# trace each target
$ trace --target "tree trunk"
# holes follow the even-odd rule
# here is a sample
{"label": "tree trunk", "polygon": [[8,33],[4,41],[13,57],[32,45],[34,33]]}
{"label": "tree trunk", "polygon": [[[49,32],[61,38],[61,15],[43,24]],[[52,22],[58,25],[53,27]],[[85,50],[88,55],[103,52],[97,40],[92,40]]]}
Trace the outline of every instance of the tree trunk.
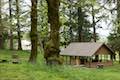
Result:
{"label": "tree trunk", "polygon": [[117,0],[117,25],[118,25],[117,29],[117,33],[120,34],[120,24],[119,26],[120,22],[120,0]]}
{"label": "tree trunk", "polygon": [[17,27],[18,40],[18,50],[22,50],[21,35],[20,26],[20,19],[19,21],[20,15],[20,11],[19,4],[19,0],[16,0],[16,12],[17,20],[17,25],[16,23]]}
{"label": "tree trunk", "polygon": [[11,6],[12,0],[9,0],[9,13],[10,25],[10,37],[9,35],[10,39],[10,50],[13,50],[13,36],[12,23],[12,11]]}
{"label": "tree trunk", "polygon": [[72,6],[72,2],[73,1],[69,0],[70,3],[69,8],[69,28],[70,26],[69,31],[70,39],[70,43],[73,42],[73,37],[72,24],[72,8],[71,4]]}
{"label": "tree trunk", "polygon": [[[118,25],[117,29],[118,27],[117,32],[119,36],[120,34],[120,24],[119,26],[120,22],[120,0],[117,0],[117,25]],[[120,62],[120,51],[118,52],[119,58],[119,64]]]}
{"label": "tree trunk", "polygon": [[92,4],[92,18],[93,24],[92,22],[93,30],[93,39],[95,43],[96,41],[96,31],[95,24],[96,26],[95,18],[94,9]]}
{"label": "tree trunk", "polygon": [[31,54],[29,60],[29,62],[34,63],[36,63],[37,55],[37,44],[38,40],[37,35],[37,0],[31,0],[32,5],[31,8],[31,33],[30,34],[32,47],[31,48]]}
{"label": "tree trunk", "polygon": [[46,60],[47,63],[50,64],[59,64],[59,51],[60,53],[59,46],[59,31],[60,27],[59,22],[59,4],[60,4],[59,0],[46,0],[48,5],[48,21],[50,24],[50,39],[48,43],[47,43],[44,52],[45,50],[45,55],[44,56]]}
{"label": "tree trunk", "polygon": [[120,1],[118,0],[117,1],[117,16],[118,20],[116,21],[120,22],[120,19],[119,21],[120,17]]}
{"label": "tree trunk", "polygon": [[[96,27],[95,17],[94,8],[92,4],[92,20],[93,24],[92,22],[93,32],[93,39],[95,43],[97,39],[96,38],[96,29],[95,25]],[[99,60],[99,56],[97,55],[95,55],[95,60]]]}
{"label": "tree trunk", "polygon": [[84,17],[82,11],[81,7],[78,7],[78,34],[79,34],[78,38],[79,42],[82,42],[83,41],[82,30],[84,29],[82,29]]}
{"label": "tree trunk", "polygon": [[118,51],[119,63],[120,65],[120,51]]}
{"label": "tree trunk", "polygon": [[1,12],[2,6],[2,0],[0,0],[0,49],[3,49],[4,47],[4,43],[3,34],[3,30],[2,17],[2,10]]}

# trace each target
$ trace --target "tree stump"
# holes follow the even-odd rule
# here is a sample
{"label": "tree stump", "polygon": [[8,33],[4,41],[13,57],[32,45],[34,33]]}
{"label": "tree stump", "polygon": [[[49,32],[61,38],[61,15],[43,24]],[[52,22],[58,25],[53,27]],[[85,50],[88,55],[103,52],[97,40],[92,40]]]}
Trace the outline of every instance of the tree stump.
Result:
{"label": "tree stump", "polygon": [[14,64],[18,64],[19,62],[19,58],[17,54],[13,54],[12,57],[12,63]]}

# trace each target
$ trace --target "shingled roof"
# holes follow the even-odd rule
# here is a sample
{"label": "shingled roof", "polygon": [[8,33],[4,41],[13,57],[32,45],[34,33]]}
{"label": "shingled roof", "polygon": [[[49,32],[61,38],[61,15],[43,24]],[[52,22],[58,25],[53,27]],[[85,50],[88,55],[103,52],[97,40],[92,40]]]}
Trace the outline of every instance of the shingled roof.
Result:
{"label": "shingled roof", "polygon": [[97,51],[97,50],[103,46],[104,46],[112,53],[114,52],[103,43],[87,42],[85,42],[79,43],[81,42],[76,42],[74,43],[69,44],[67,48],[66,48],[62,51],[61,51],[60,55],[64,55],[75,56],[90,56],[94,55]]}

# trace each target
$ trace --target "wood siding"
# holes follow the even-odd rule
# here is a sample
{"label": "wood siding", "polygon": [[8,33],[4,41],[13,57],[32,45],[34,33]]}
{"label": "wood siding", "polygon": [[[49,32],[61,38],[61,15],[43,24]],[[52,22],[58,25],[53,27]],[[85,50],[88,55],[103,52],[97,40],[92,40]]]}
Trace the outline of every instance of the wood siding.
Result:
{"label": "wood siding", "polygon": [[102,67],[112,66],[113,64],[113,62],[112,61],[109,61],[105,62],[93,62],[89,64],[90,63],[86,63],[85,66],[91,68],[97,68],[98,65],[101,64],[104,66]]}
{"label": "wood siding", "polygon": [[104,45],[102,46],[96,51],[95,55],[99,55],[104,54],[108,55],[112,54],[110,50],[105,46]]}

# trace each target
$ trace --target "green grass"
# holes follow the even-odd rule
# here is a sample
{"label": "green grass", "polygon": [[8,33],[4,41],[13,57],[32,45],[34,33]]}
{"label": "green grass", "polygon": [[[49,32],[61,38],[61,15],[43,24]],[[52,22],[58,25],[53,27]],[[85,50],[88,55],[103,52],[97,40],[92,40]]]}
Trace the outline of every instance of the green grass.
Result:
{"label": "green grass", "polygon": [[[10,62],[6,63],[0,63],[0,80],[120,80],[120,65],[117,64],[113,66],[107,67],[106,67],[103,69],[95,69],[79,67],[67,66],[64,65],[60,66],[46,66],[44,62],[44,60],[42,54],[43,53],[39,53],[37,63],[33,65],[28,63],[27,60],[28,62],[29,55],[30,53],[26,51],[14,51],[4,50],[0,50],[0,59],[6,59]],[[11,62],[12,58],[11,60],[11,54],[13,53],[17,53],[19,55],[20,61],[22,63],[18,64],[12,64]]]}

